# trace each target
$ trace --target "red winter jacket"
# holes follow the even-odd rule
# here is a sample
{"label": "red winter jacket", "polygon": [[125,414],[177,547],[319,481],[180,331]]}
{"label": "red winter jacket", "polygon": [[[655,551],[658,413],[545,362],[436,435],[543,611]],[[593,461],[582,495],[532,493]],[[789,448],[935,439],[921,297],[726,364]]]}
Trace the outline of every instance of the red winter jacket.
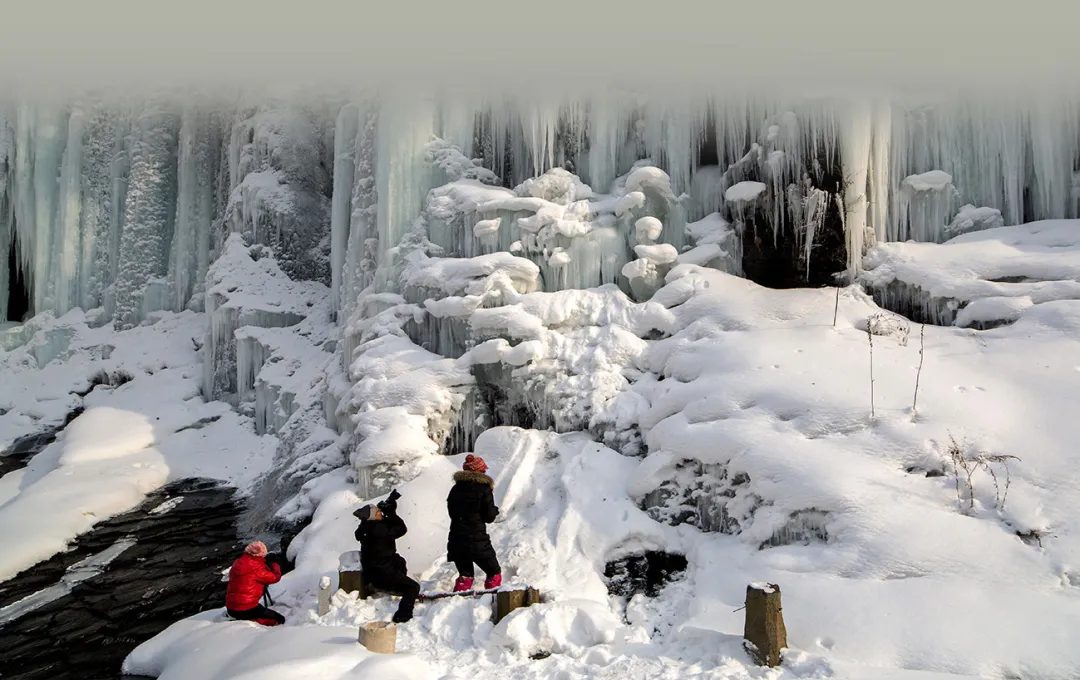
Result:
{"label": "red winter jacket", "polygon": [[226,596],[226,608],[238,611],[246,611],[259,605],[266,586],[278,582],[281,577],[280,568],[276,563],[268,567],[264,558],[244,554],[236,560],[230,570]]}

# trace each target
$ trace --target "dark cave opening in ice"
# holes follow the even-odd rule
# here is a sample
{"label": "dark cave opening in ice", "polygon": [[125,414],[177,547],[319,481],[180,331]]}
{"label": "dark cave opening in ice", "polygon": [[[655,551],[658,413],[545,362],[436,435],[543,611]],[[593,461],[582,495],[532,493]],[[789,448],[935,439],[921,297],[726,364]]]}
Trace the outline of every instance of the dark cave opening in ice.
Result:
{"label": "dark cave opening in ice", "polygon": [[7,283],[7,311],[5,321],[20,322],[33,315],[32,303],[26,275],[21,271],[17,256],[19,245],[17,234],[11,242],[8,254]]}
{"label": "dark cave opening in ice", "polygon": [[659,551],[648,551],[642,554],[632,555],[606,564],[604,575],[608,580],[608,590],[610,594],[623,597],[630,597],[641,592],[648,597],[656,597],[664,587],[687,569],[688,561],[684,555]]}

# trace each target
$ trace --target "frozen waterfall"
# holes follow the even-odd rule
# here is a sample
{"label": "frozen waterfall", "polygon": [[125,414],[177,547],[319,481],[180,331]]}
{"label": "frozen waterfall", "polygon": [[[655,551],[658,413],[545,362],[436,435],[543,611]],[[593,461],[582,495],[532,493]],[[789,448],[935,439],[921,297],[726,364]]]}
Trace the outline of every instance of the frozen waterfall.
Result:
{"label": "frozen waterfall", "polygon": [[[732,251],[697,251],[691,260],[724,252],[723,267],[741,273],[743,257],[749,277],[785,257],[800,280],[858,270],[867,242],[910,239],[942,241],[962,206],[999,212],[1005,224],[1079,215],[1080,108],[1065,100],[924,102],[882,99],[845,100],[714,97],[654,99],[614,91],[582,99],[429,97],[392,95],[317,102],[168,93],[142,99],[85,94],[64,100],[13,96],[0,100],[0,251],[15,252],[13,268],[0,261],[0,315],[7,321],[9,289],[16,275],[28,282],[31,311],[61,314],[75,307],[100,310],[99,320],[134,326],[156,309],[204,309],[206,273],[232,231],[273,249],[286,275],[330,284],[332,310],[344,324],[361,293],[398,293],[407,250],[435,246],[458,258],[507,250],[537,263],[545,290],[615,283],[630,291],[625,266],[637,260],[634,222],[649,215],[663,223],[658,239],[682,255],[699,246],[687,225],[714,214],[732,225]],[[665,178],[639,187],[627,186],[631,172],[651,166]],[[766,189],[746,199],[730,200],[730,189],[741,182],[761,183]],[[951,180],[939,189],[916,181],[930,172]],[[822,260],[822,247],[845,252]]]}

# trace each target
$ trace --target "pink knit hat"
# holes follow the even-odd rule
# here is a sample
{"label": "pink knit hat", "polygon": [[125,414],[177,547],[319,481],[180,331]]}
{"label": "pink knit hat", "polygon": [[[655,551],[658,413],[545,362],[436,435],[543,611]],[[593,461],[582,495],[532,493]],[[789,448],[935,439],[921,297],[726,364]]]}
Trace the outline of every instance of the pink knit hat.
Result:
{"label": "pink knit hat", "polygon": [[485,462],[482,458],[470,454],[466,456],[463,466],[463,469],[466,471],[483,473],[487,470],[487,466]]}
{"label": "pink knit hat", "polygon": [[255,557],[264,557],[268,554],[268,550],[265,544],[260,541],[256,541],[249,544],[245,547],[245,553]]}

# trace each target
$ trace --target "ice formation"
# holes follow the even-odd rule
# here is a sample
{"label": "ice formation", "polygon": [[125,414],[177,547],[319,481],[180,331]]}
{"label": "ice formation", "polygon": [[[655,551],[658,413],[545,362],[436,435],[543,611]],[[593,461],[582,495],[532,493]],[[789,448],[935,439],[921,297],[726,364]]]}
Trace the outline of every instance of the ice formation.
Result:
{"label": "ice formation", "polygon": [[[895,352],[900,331],[870,317],[881,312],[860,289],[769,291],[753,282],[769,279],[781,287],[829,282],[838,274],[869,289],[878,303],[921,320],[981,329],[1016,323],[1045,339],[1075,325],[1077,224],[1073,172],[1080,153],[1078,109],[1064,102],[1032,101],[1023,109],[999,103],[710,97],[664,101],[610,95],[574,100],[451,98],[389,92],[350,98],[238,98],[171,95],[121,102],[81,95],[62,101],[12,99],[0,106],[0,251],[15,249],[14,270],[0,257],[0,313],[16,274],[28,280],[34,319],[0,332],[0,343],[27,364],[48,369],[84,352],[84,332],[136,333],[170,318],[200,318],[199,333],[183,338],[202,359],[202,376],[188,366],[185,387],[199,383],[205,399],[226,401],[276,448],[273,465],[252,501],[253,514],[284,522],[313,522],[293,552],[304,556],[301,575],[333,571],[345,507],[401,484],[435,495],[456,455],[475,450],[506,466],[507,524],[493,530],[520,576],[559,594],[569,578],[583,602],[561,602],[476,635],[497,652],[579,654],[617,642],[600,570],[611,556],[692,544],[702,565],[730,564],[741,586],[764,571],[799,582],[803,612],[820,608],[822,582],[842,582],[846,597],[878,581],[906,588],[934,564],[945,580],[919,593],[946,597],[958,572],[995,579],[986,545],[1016,557],[1010,568],[1041,584],[1007,531],[985,529],[954,560],[915,540],[926,528],[912,525],[849,499],[883,489],[913,517],[923,511],[961,534],[968,519],[942,510],[937,486],[914,498],[898,470],[927,422],[869,428],[861,411],[863,374],[850,368],[871,332],[882,372],[903,382],[912,357]],[[1037,531],[1036,491],[1017,512],[992,521]],[[448,576],[435,548],[410,545],[433,583]],[[338,599],[334,614],[350,625],[375,611]],[[962,356],[968,336],[940,328],[931,338]],[[733,602],[730,578],[707,594],[705,608]],[[774,351],[780,335],[794,367],[782,372]],[[651,620],[641,600],[625,604],[628,619]],[[156,460],[141,482],[159,484],[165,474]],[[730,535],[723,543],[691,542],[712,531]],[[929,399],[944,414],[953,403],[939,392]],[[826,624],[844,630],[836,611],[827,610]],[[821,364],[797,359],[810,347]],[[935,647],[930,668],[949,655]],[[625,640],[648,634],[641,623]],[[821,396],[826,379],[841,385]]]}
{"label": "ice formation", "polygon": [[[334,105],[282,99],[264,102],[188,93],[166,93],[140,101],[117,102],[91,93],[63,99],[7,98],[0,107],[0,252],[17,245],[16,270],[29,281],[33,312],[104,307],[106,318],[131,326],[156,309],[201,308],[205,273],[231,231],[277,249],[278,261],[289,276],[328,283],[331,309],[348,314],[381,265],[381,286],[393,288],[388,258],[424,210],[430,239],[456,257],[509,249],[514,240],[543,255],[546,285],[572,288],[616,281],[632,254],[617,247],[622,219],[652,217],[664,223],[662,239],[681,252],[687,244],[683,225],[717,210],[730,220],[778,234],[794,229],[803,270],[807,273],[833,204],[841,206],[848,275],[858,273],[867,232],[877,241],[914,239],[939,242],[967,227],[956,206],[967,204],[1001,212],[1003,224],[1076,216],[1073,170],[1080,149],[1077,107],[1039,98],[1021,106],[986,99],[944,103],[881,99],[843,100],[709,99],[654,103],[615,95],[553,107],[511,97],[498,104],[393,95]],[[426,205],[428,192],[448,182],[492,188],[490,198],[467,197],[450,221]],[[11,274],[0,271],[0,305],[6,307]],[[515,186],[516,200],[499,200],[500,186]],[[530,233],[518,240],[507,219]]]}

